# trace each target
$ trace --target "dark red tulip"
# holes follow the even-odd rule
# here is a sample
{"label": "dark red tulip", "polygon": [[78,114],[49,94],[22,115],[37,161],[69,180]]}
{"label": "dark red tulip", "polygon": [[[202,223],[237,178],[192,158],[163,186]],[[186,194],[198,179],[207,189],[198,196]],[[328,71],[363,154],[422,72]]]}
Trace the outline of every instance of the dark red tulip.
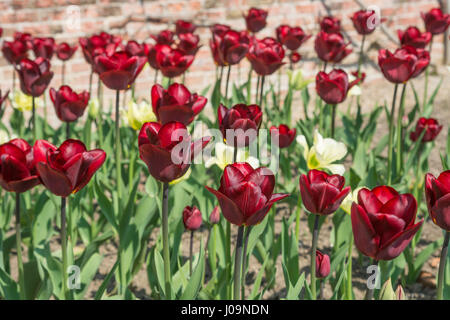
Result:
{"label": "dark red tulip", "polygon": [[320,279],[328,276],[330,272],[330,257],[326,254],[325,254],[318,250],[316,250],[316,277]]}
{"label": "dark red tulip", "polygon": [[277,38],[280,43],[290,50],[295,51],[312,36],[306,34],[301,27],[291,27],[287,25],[280,25],[276,30]]}
{"label": "dark red tulip", "polygon": [[189,21],[182,20],[178,20],[175,22],[176,30],[177,31],[175,31],[177,35],[188,33],[192,33],[195,31],[196,27],[197,26],[193,23]]}
{"label": "dark red tulip", "polygon": [[322,31],[316,36],[315,42],[315,50],[318,56],[322,61],[326,62],[335,63],[339,63],[353,51],[346,47],[351,43],[346,43],[341,33],[329,33]]}
{"label": "dark red tulip", "polygon": [[408,46],[409,50],[414,54],[417,56],[417,61],[414,72],[413,73],[411,77],[414,78],[418,77],[418,76],[424,72],[429,65],[431,60],[431,59],[430,55],[428,51],[424,49],[417,49],[411,50],[414,48]]}
{"label": "dark red tulip", "polygon": [[430,216],[435,224],[446,231],[450,231],[450,170],[442,172],[437,179],[433,175],[428,173],[425,178],[425,192],[428,209]]}
{"label": "dark red tulip", "polygon": [[14,139],[4,144],[0,145],[0,186],[9,192],[15,192],[22,193],[41,183],[36,171],[34,157],[34,149],[45,147],[46,145],[37,142],[33,148],[23,139]]}
{"label": "dark red tulip", "polygon": [[366,77],[366,73],[365,72],[361,72],[361,70],[358,74],[358,71],[351,72],[352,75],[357,79],[358,79],[358,84],[360,84],[364,83]]}
{"label": "dark red tulip", "polygon": [[284,64],[282,61],[285,55],[285,52],[281,44],[273,38],[267,37],[261,40],[256,39],[251,43],[247,57],[256,73],[262,76],[269,75],[273,73],[277,70]]}
{"label": "dark red tulip", "polygon": [[297,52],[291,52],[289,55],[289,59],[292,64],[296,64],[297,63],[301,60],[302,56]]}
{"label": "dark red tulip", "polygon": [[360,10],[356,12],[355,12],[351,18],[354,26],[357,31],[360,35],[366,35],[370,34],[374,31],[376,27],[375,23],[377,22],[376,19],[376,12],[372,10]]}
{"label": "dark red tulip", "polygon": [[230,29],[220,34],[222,35],[213,34],[213,38],[210,43],[213,54],[214,59],[218,65],[234,65],[239,63],[247,54],[249,49],[250,39],[246,31],[240,32]]}
{"label": "dark red tulip", "polygon": [[328,73],[323,72],[319,72],[316,77],[316,91],[321,98],[328,104],[333,105],[341,103],[346,99],[348,91],[355,85],[359,82],[359,78],[350,83],[349,82],[347,73],[341,69],[334,69]]}
{"label": "dark red tulip", "polygon": [[57,149],[54,147],[49,148],[46,153],[46,161],[39,161],[36,165],[37,170],[43,185],[51,192],[58,196],[65,197],[82,189],[90,180],[96,171],[101,167],[105,160],[106,154],[103,150],[97,149],[88,151],[83,143],[78,140],[68,139]]}
{"label": "dark red tulip", "polygon": [[425,133],[422,139],[422,142],[429,142],[435,140],[435,139],[442,129],[443,127],[436,119],[432,118],[426,119],[428,118],[421,117],[418,121],[416,125],[415,131],[411,132],[410,135],[410,139],[413,141],[417,141],[420,137],[423,131],[425,129]]}
{"label": "dark red tulip", "polygon": [[399,84],[408,81],[413,75],[416,70],[418,60],[417,51],[414,47],[406,46],[398,49],[393,53],[386,49],[379,50],[378,63],[385,78],[391,82]]}
{"label": "dark red tulip", "polygon": [[86,61],[94,67],[95,62],[94,60],[96,56],[104,54],[108,56],[112,55],[115,52],[121,41],[120,37],[111,35],[103,31],[102,33],[94,35],[90,37],[86,38],[80,38],[79,43]]}
{"label": "dark red tulip", "polygon": [[323,171],[315,170],[310,170],[307,175],[300,175],[300,190],[303,203],[308,211],[314,214],[327,215],[334,213],[338,208],[350,191],[350,186],[344,188],[345,178],[339,175],[329,175]]}
{"label": "dark red tulip", "polygon": [[162,30],[162,31],[155,35],[153,35],[149,36],[155,40],[157,44],[165,45],[169,45],[169,46],[174,43],[174,34],[172,31],[168,30]]}
{"label": "dark red tulip", "polygon": [[247,146],[257,137],[259,128],[262,121],[262,112],[259,106],[254,104],[252,105],[238,104],[229,109],[224,106],[225,105],[220,104],[218,110],[219,129],[221,130],[223,137],[227,144],[240,147]]}
{"label": "dark red tulip", "polygon": [[191,207],[192,206],[186,206],[184,209],[182,214],[183,218],[183,223],[186,229],[192,231],[194,231],[200,228],[202,224],[202,215],[199,209],[195,206]]}
{"label": "dark red tulip", "polygon": [[238,226],[252,226],[261,222],[274,203],[287,197],[289,194],[273,194],[275,183],[274,175],[270,169],[262,167],[254,170],[248,163],[234,163],[225,167],[220,183],[219,189],[215,190],[205,185],[206,189],[215,195],[219,203],[222,212],[225,218],[231,223]]}
{"label": "dark red tulip", "polygon": [[68,60],[73,56],[79,46],[75,45],[72,48],[68,43],[64,42],[59,44],[58,44],[56,48],[56,54],[59,60],[66,61]]}
{"label": "dark red tulip", "polygon": [[11,64],[13,65],[17,64],[23,59],[27,58],[28,56],[28,50],[29,48],[26,42],[18,40],[14,40],[12,41],[3,41],[2,50],[3,55],[6,60]]}
{"label": "dark red tulip", "polygon": [[320,30],[325,32],[328,33],[340,33],[341,31],[340,20],[337,18],[329,16],[325,17],[320,21]]}
{"label": "dark red tulip", "polygon": [[119,51],[110,56],[104,55],[96,56],[94,61],[95,63],[95,68],[98,72],[101,80],[107,87],[113,90],[123,90],[128,89],[142,69],[146,61],[146,57],[132,56],[123,51]]}
{"label": "dark red tulip", "polygon": [[194,60],[194,56],[187,54],[183,51],[179,49],[174,49],[167,45],[163,45],[156,51],[156,59],[159,69],[164,76],[171,78],[178,76],[184,73],[190,66]]}
{"label": "dark red tulip", "polygon": [[247,15],[244,16],[246,23],[247,30],[253,33],[255,33],[263,29],[266,25],[266,20],[268,15],[268,11],[261,9],[252,7],[248,12]]}
{"label": "dark red tulip", "polygon": [[186,125],[190,124],[198,113],[202,111],[207,102],[205,97],[197,95],[196,93],[192,94],[183,84],[173,83],[166,91],[161,85],[156,84],[152,87],[151,94],[153,111],[162,125],[172,121],[180,122]]}
{"label": "dark red tulip", "polygon": [[166,45],[154,44],[156,45],[146,45],[147,57],[147,59],[151,67],[155,70],[159,70],[159,66],[157,61],[156,59],[157,53],[160,49],[165,48],[166,48]]}
{"label": "dark red tulip", "polygon": [[435,8],[426,13],[421,13],[422,18],[424,21],[426,28],[426,30],[434,35],[437,35],[445,32],[450,24],[450,14],[444,14],[440,8]]}
{"label": "dark red tulip", "polygon": [[191,55],[195,55],[201,46],[199,44],[200,40],[199,36],[191,33],[183,33],[178,35],[179,40],[178,48],[185,52],[186,54]]}
{"label": "dark red tulip", "polygon": [[56,113],[59,119],[64,122],[71,122],[75,121],[82,116],[88,104],[90,95],[86,90],[78,94],[72,90],[69,86],[62,85],[57,92],[54,88],[50,88],[50,97],[52,101],[55,108]]}
{"label": "dark red tulip", "polygon": [[402,253],[422,224],[423,220],[415,224],[417,205],[416,199],[410,194],[400,194],[395,190],[388,186],[380,186],[370,190],[364,188],[359,191],[358,196],[358,203],[354,202],[352,205],[351,214],[352,228],[356,247],[363,254],[376,260],[392,260]]}
{"label": "dark red tulip", "polygon": [[124,48],[124,50],[128,55],[133,56],[139,56],[146,57],[148,52],[149,45],[145,44],[141,44],[134,40],[129,40],[131,41],[128,41]]}
{"label": "dark red tulip", "polygon": [[138,140],[139,146],[140,157],[146,164],[151,175],[156,179],[163,182],[170,182],[183,176],[187,171],[193,158],[200,153],[210,140],[209,137],[200,139],[194,142],[192,142],[185,125],[179,122],[170,122],[163,125],[157,122],[148,122],[143,125],[140,131]]}
{"label": "dark red tulip", "polygon": [[50,82],[53,76],[53,72],[50,69],[50,64],[49,60],[41,57],[37,57],[34,61],[26,58],[21,60],[19,64],[15,66],[19,76],[21,89],[24,94],[30,95],[34,97],[38,97],[42,95],[46,89]]}
{"label": "dark red tulip", "polygon": [[212,224],[218,224],[220,221],[220,210],[219,206],[215,206],[211,213],[209,217],[209,222]]}
{"label": "dark red tulip", "polygon": [[271,136],[276,140],[274,141],[278,141],[278,147],[281,148],[286,148],[290,146],[294,140],[296,136],[296,128],[290,129],[287,125],[281,124],[279,127],[273,126],[270,128],[270,132]]}
{"label": "dark red tulip", "polygon": [[33,38],[31,42],[32,46],[32,49],[36,57],[40,57],[45,58],[49,60],[52,58],[55,51],[55,42],[54,38],[48,37],[50,38]]}
{"label": "dark red tulip", "polygon": [[221,24],[214,24],[210,29],[213,35],[217,35],[218,36],[223,37],[224,33],[229,30],[231,29],[231,27],[227,25]]}
{"label": "dark red tulip", "polygon": [[424,49],[430,42],[432,38],[432,34],[429,32],[425,32],[421,33],[419,29],[416,27],[409,27],[405,30],[406,31],[398,30],[398,37],[402,46],[411,46],[417,48]]}

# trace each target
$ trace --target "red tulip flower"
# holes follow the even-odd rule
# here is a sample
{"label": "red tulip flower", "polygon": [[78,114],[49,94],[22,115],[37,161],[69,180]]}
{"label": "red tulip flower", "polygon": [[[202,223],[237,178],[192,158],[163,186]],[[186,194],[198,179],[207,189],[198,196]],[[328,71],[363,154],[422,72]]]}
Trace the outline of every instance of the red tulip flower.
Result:
{"label": "red tulip flower", "polygon": [[351,214],[352,227],[356,246],[361,253],[376,260],[392,260],[402,253],[422,224],[423,220],[415,224],[417,205],[416,199],[410,194],[400,194],[395,190],[388,186],[380,186],[370,190],[364,188],[359,191],[358,196],[358,203],[354,202],[352,205]]}
{"label": "red tulip flower", "polygon": [[207,102],[206,98],[202,96],[198,96],[196,93],[192,94],[190,92],[183,84],[173,83],[166,91],[161,85],[157,84],[153,86],[151,92],[153,112],[157,115],[158,120],[162,125],[172,121],[180,122],[186,125],[190,124],[194,119],[195,116],[202,111]]}
{"label": "red tulip flower", "polygon": [[220,34],[213,34],[213,38],[210,43],[211,48],[215,62],[221,66],[238,64],[246,55],[248,52],[250,43],[250,39],[246,31],[240,32],[230,29]]}
{"label": "red tulip flower", "polygon": [[330,257],[326,254],[325,254],[318,250],[316,250],[316,277],[320,279],[328,276],[330,272]]}
{"label": "red tulip flower", "polygon": [[172,45],[174,42],[174,34],[172,31],[168,30],[164,30],[162,31],[156,35],[149,36],[155,40],[157,44],[166,45]]}
{"label": "red tulip flower", "polygon": [[103,150],[97,149],[88,151],[83,143],[78,140],[68,139],[58,148],[51,146],[46,153],[46,161],[38,161],[36,165],[37,170],[43,185],[51,192],[58,196],[65,197],[82,189],[90,180],[96,171],[101,167],[105,160],[106,154]]}
{"label": "red tulip flower", "polygon": [[320,22],[320,30],[327,33],[340,33],[341,31],[340,20],[334,17],[328,16],[329,17],[324,17]]}
{"label": "red tulip flower", "polygon": [[302,57],[299,53],[295,52],[291,52],[289,55],[289,59],[292,64],[295,64],[299,62],[300,61]]}
{"label": "red tulip flower", "polygon": [[422,142],[427,142],[434,141],[438,134],[439,134],[443,127],[436,119],[432,118],[426,119],[428,118],[421,117],[418,121],[416,125],[415,131],[411,132],[410,135],[410,139],[413,141],[417,141],[420,137],[423,131],[425,130],[425,133],[422,139]]}
{"label": "red tulip flower", "polygon": [[296,136],[296,128],[290,129],[287,125],[281,124],[279,127],[273,126],[270,128],[270,132],[271,136],[276,140],[274,141],[278,141],[278,147],[281,148],[286,148],[290,146],[294,140]]}
{"label": "red tulip flower", "polygon": [[200,228],[202,224],[202,215],[199,209],[195,206],[191,207],[192,206],[186,206],[183,211],[182,215],[183,219],[183,223],[186,229],[192,231],[194,231]]}
{"label": "red tulip flower", "polygon": [[212,224],[218,224],[220,220],[220,210],[219,206],[215,206],[211,213],[209,217],[209,222]]}
{"label": "red tulip flower", "polygon": [[256,73],[262,76],[270,75],[280,68],[284,64],[282,61],[285,55],[285,51],[280,43],[274,39],[269,37],[267,37],[261,40],[255,39],[251,45],[248,52],[247,57]]}
{"label": "red tulip flower", "polygon": [[163,182],[170,182],[183,176],[187,171],[193,158],[205,147],[211,138],[205,138],[192,142],[185,125],[179,122],[170,122],[163,125],[156,122],[148,122],[143,125],[140,131],[138,140],[139,146],[140,158],[145,162],[148,167],[150,174],[156,179]]}
{"label": "red tulip flower", "polygon": [[224,106],[225,105],[220,104],[218,110],[218,115],[219,127],[226,142],[228,144],[239,147],[247,146],[257,137],[259,128],[262,121],[262,112],[259,106],[254,104],[252,105],[238,104],[229,109]]}
{"label": "red tulip flower", "polygon": [[34,150],[40,148],[42,149],[47,147],[47,143],[44,141],[41,142],[38,140],[33,148],[23,139],[14,139],[4,144],[0,145],[0,186],[9,192],[13,192],[22,193],[41,183],[36,170],[34,158]]}
{"label": "red tulip flower", "polygon": [[372,10],[360,10],[356,12],[355,12],[351,18],[354,26],[357,32],[361,35],[366,35],[370,34],[374,31],[376,27],[375,22],[376,24],[376,12]]}
{"label": "red tulip flower", "polygon": [[2,50],[3,55],[6,60],[11,64],[14,65],[18,64],[21,60],[27,58],[28,56],[28,50],[29,48],[26,42],[18,40],[14,40],[12,41],[3,41]]}
{"label": "red tulip flower", "polygon": [[358,78],[358,84],[360,84],[364,83],[366,77],[366,73],[362,72],[355,71],[350,73],[353,75],[357,80]]}
{"label": "red tulip flower", "polygon": [[319,58],[324,62],[339,63],[353,51],[346,47],[351,43],[345,43],[343,36],[339,33],[328,33],[321,31],[317,36],[315,40],[315,50]]}
{"label": "red tulip flower", "polygon": [[213,35],[217,35],[218,36],[223,37],[226,31],[230,30],[231,28],[230,26],[222,24],[214,24],[210,29]]}
{"label": "red tulip flower", "polygon": [[176,29],[175,33],[178,35],[188,33],[192,33],[195,31],[196,27],[196,25],[191,22],[183,20],[177,20],[175,23]]}
{"label": "red tulip flower", "polygon": [[268,14],[269,13],[265,10],[256,8],[250,8],[246,16],[245,14],[244,16],[246,23],[247,30],[253,33],[255,33],[263,29],[266,25],[266,21]]}
{"label": "red tulip flower", "polygon": [[434,35],[442,34],[446,31],[450,24],[450,14],[444,14],[440,8],[435,8],[426,13],[421,13],[422,18],[424,21],[426,28],[426,30]]}
{"label": "red tulip flower", "polygon": [[71,122],[75,121],[82,116],[88,104],[90,95],[86,90],[78,94],[72,90],[69,86],[62,85],[57,92],[54,88],[50,88],[50,97],[54,105],[56,113],[59,119],[64,122]]}
{"label": "red tulip flower", "polygon": [[116,50],[121,41],[120,37],[111,35],[105,32],[86,38],[80,38],[79,43],[86,61],[93,66],[96,64],[94,60],[96,56],[104,54],[108,56],[112,55]]}
{"label": "red tulip flower", "polygon": [[442,172],[437,179],[433,175],[428,173],[425,178],[425,192],[428,209],[430,216],[435,224],[446,231],[450,231],[450,170]]}
{"label": "red tulip flower", "polygon": [[77,44],[72,47],[67,43],[65,42],[58,44],[56,48],[56,54],[59,60],[66,61],[70,59],[74,54],[78,48]]}
{"label": "red tulip flower", "polygon": [[148,61],[150,66],[155,70],[159,70],[159,66],[157,61],[156,58],[158,51],[163,48],[166,48],[166,45],[154,44],[156,45],[146,45],[147,57],[147,61]]}
{"label": "red tulip flower", "polygon": [[235,163],[225,167],[220,183],[219,189],[215,190],[207,186],[206,189],[215,195],[219,203],[222,212],[225,218],[231,223],[238,226],[252,226],[261,222],[274,203],[287,197],[288,194],[273,193],[275,182],[274,176],[270,169],[262,167],[254,170],[248,163]]}
{"label": "red tulip flower", "polygon": [[381,49],[379,52],[378,63],[385,78],[391,82],[399,84],[408,81],[411,77],[416,76],[423,71],[429,62],[429,54],[425,53],[419,49],[409,46],[405,46],[392,53],[386,49]]}
{"label": "red tulip flower", "polygon": [[405,47],[407,48],[415,54],[417,58],[417,62],[415,68],[415,69],[411,77],[414,78],[418,77],[418,76],[424,72],[429,65],[431,60],[431,59],[430,55],[428,51],[424,49],[418,49],[412,50],[412,47]]}
{"label": "red tulip flower", "polygon": [[346,99],[348,91],[355,85],[359,82],[359,78],[350,83],[349,82],[347,73],[341,69],[334,69],[328,73],[323,72],[319,72],[316,77],[316,91],[318,94],[327,104],[334,105],[341,103]]}
{"label": "red tulip flower", "polygon": [[148,48],[150,47],[146,44],[141,44],[134,40],[129,40],[131,41],[128,41],[124,48],[124,51],[130,56],[137,56],[146,57],[148,53]]}
{"label": "red tulip flower", "polygon": [[290,50],[295,51],[312,36],[306,34],[301,27],[291,27],[287,25],[280,25],[276,30],[277,38],[280,43]]}
{"label": "red tulip flower", "polygon": [[416,27],[409,27],[405,30],[406,31],[398,30],[398,37],[402,46],[411,46],[417,48],[424,49],[430,42],[432,38],[432,34],[429,32],[425,32],[421,33],[419,29]]}
{"label": "red tulip flower", "polygon": [[55,42],[54,38],[33,38],[31,42],[32,46],[32,49],[36,57],[40,57],[45,58],[49,60],[52,58],[55,50]]}
{"label": "red tulip flower", "polygon": [[179,40],[178,48],[185,52],[186,54],[191,55],[195,55],[200,48],[201,47],[199,44],[200,40],[199,36],[191,33],[183,33],[178,35]]}
{"label": "red tulip flower", "polygon": [[164,76],[171,78],[178,76],[184,73],[190,66],[194,60],[194,56],[186,53],[179,49],[174,49],[167,45],[163,45],[157,50],[156,55],[156,60],[159,68]]}
{"label": "red tulip flower", "polygon": [[37,57],[34,61],[26,58],[21,60],[19,64],[16,67],[20,80],[21,89],[25,94],[30,95],[34,97],[38,97],[42,95],[46,89],[50,82],[53,77],[53,73],[50,69],[50,64],[49,60],[41,57]]}
{"label": "red tulip flower", "polygon": [[324,215],[328,215],[334,213],[339,207],[350,191],[350,186],[344,188],[345,178],[339,175],[329,175],[325,172],[313,169],[309,171],[307,175],[300,175],[300,189],[302,200],[307,210],[313,214]]}
{"label": "red tulip flower", "polygon": [[95,56],[95,68],[98,72],[101,80],[107,87],[113,90],[127,90],[142,69],[146,61],[146,57],[132,56],[123,51],[119,51],[110,56],[104,55]]}

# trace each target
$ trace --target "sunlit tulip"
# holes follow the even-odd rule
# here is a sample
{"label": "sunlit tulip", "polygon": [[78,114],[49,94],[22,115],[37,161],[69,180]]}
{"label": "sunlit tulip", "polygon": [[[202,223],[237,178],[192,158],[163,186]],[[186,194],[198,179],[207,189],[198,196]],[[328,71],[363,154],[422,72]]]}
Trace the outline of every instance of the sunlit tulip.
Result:
{"label": "sunlit tulip", "polygon": [[346,198],[345,198],[341,204],[340,208],[345,212],[350,215],[351,213],[351,209],[353,202],[357,202],[358,200],[358,192],[365,187],[360,187],[356,189],[351,191],[350,191]]}
{"label": "sunlit tulip", "polygon": [[343,175],[345,171],[344,165],[340,164],[334,164],[334,162],[341,160],[347,155],[347,148],[344,143],[335,140],[330,138],[323,138],[316,128],[314,135],[313,145],[309,148],[304,135],[297,136],[296,140],[303,148],[303,155],[307,163],[308,169],[327,169],[336,174]]}
{"label": "sunlit tulip", "polygon": [[[22,92],[22,91],[18,90],[9,94],[9,100],[11,101],[12,105],[15,109],[17,109],[22,112],[31,111],[32,109],[32,103],[33,97]],[[35,107],[38,108],[42,108],[44,105],[44,101],[40,98],[35,98]]]}
{"label": "sunlit tulip", "polygon": [[126,115],[128,122],[129,126],[136,130],[140,130],[144,123],[149,122],[153,122],[157,120],[156,116],[148,102],[144,100],[137,104],[133,99],[128,102],[128,109]]}
{"label": "sunlit tulip", "polygon": [[[214,155],[207,159],[205,163],[205,167],[208,168],[213,165],[217,165],[220,169],[224,170],[225,167],[233,163],[234,151],[234,147],[228,145],[221,142],[216,142],[214,146]],[[236,158],[236,162],[246,162],[250,164],[253,168],[257,168],[260,166],[259,161],[257,158],[250,156],[249,151],[243,148],[238,148]]]}
{"label": "sunlit tulip", "polygon": [[443,172],[436,178],[431,173],[427,173],[425,180],[425,192],[428,210],[430,216],[435,224],[441,228],[446,231],[450,231],[450,170]]}
{"label": "sunlit tulip", "polygon": [[226,167],[222,176],[219,189],[215,190],[205,185],[208,190],[216,196],[224,216],[230,223],[239,226],[251,226],[260,223],[264,218],[274,203],[287,197],[289,194],[274,194],[275,178],[272,172],[267,168],[262,168],[254,169],[247,163],[234,163]]}

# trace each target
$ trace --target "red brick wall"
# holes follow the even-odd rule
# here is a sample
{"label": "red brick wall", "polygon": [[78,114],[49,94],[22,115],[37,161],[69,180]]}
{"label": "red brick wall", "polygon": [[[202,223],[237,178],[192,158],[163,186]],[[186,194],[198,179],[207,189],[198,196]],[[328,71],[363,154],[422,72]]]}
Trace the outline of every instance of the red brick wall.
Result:
{"label": "red brick wall", "polygon": [[[10,38],[15,30],[29,32],[35,35],[55,37],[56,41],[77,42],[78,37],[103,30],[122,35],[124,39],[134,38],[140,41],[147,40],[149,34],[165,28],[172,27],[169,23],[149,23],[131,22],[120,28],[116,28],[130,15],[136,18],[143,15],[174,21],[179,18],[194,21],[205,26],[217,22],[229,24],[238,29],[245,28],[242,13],[251,6],[258,6],[269,10],[268,27],[258,36],[273,36],[275,28],[282,23],[302,26],[307,32],[315,34],[318,30],[317,19],[321,16],[327,15],[327,7],[333,15],[342,18],[342,25],[347,35],[355,44],[354,53],[344,60],[346,67],[355,68],[358,55],[358,48],[361,38],[354,30],[349,16],[360,7],[356,1],[348,0],[168,0],[144,0],[142,7],[139,0],[124,1],[112,0],[2,0],[0,4],[0,26],[4,29],[3,38]],[[423,0],[361,0],[367,5],[378,5],[381,9],[382,17],[388,20],[383,24],[396,41],[396,30],[411,25],[416,25],[423,30],[423,24],[419,13],[439,5],[437,1]],[[208,44],[210,33],[207,27],[198,29],[203,45],[186,78],[188,87],[196,90],[200,90],[211,84],[214,78],[215,67],[211,58]],[[67,66],[66,77],[68,84],[77,89],[87,88],[89,69],[79,50]],[[380,29],[368,37],[369,56],[376,62],[377,49],[381,47],[395,48],[396,44]],[[150,88],[153,82],[154,71],[147,67],[139,77],[137,91],[139,96],[149,96]],[[4,90],[10,87],[12,67],[8,65],[5,60],[0,58],[0,87]],[[443,37],[439,36],[434,47],[433,58],[435,63],[441,63],[443,47]],[[80,29],[72,28],[70,22],[72,16],[67,13],[68,8],[78,8],[80,13]],[[315,58],[312,38],[299,50],[307,60]],[[61,64],[55,57],[52,62],[55,73],[52,86],[60,86],[60,76]],[[303,62],[302,67],[312,72],[316,70],[314,62]],[[373,66],[365,65],[370,77],[376,77],[377,73],[369,71]],[[246,77],[247,62],[241,68],[242,78]],[[237,79],[237,68],[233,69],[232,78]]]}

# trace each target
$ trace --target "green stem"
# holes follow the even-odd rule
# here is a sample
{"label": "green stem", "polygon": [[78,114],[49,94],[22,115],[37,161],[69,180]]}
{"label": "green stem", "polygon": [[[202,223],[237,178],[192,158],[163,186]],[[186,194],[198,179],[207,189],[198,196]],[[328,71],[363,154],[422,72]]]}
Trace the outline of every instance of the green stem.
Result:
{"label": "green stem", "polygon": [[[426,110],[425,109],[427,105],[428,93],[429,75],[429,67],[427,67],[425,71],[425,81],[424,88],[423,105],[422,110]],[[433,44],[433,37],[432,37],[430,42],[429,49],[430,58],[431,60],[431,56]]]}
{"label": "green stem", "polygon": [[115,120],[115,149],[116,181],[117,195],[120,199],[121,191],[121,157],[120,134],[120,122],[119,107],[120,91],[116,89],[116,97]]}
{"label": "green stem", "polygon": [[334,138],[335,136],[335,123],[336,113],[337,105],[335,104],[336,105],[332,105],[332,115],[331,132],[331,138]]}
{"label": "green stem", "polygon": [[296,216],[295,234],[296,237],[297,247],[299,243],[300,223],[301,208],[302,202],[301,195],[299,194],[297,203]]}
{"label": "green stem", "polygon": [[193,275],[192,274],[193,255],[193,248],[194,236],[194,232],[192,229],[190,232],[190,247],[189,252],[190,256],[189,267],[189,276]]}
{"label": "green stem", "polygon": [[217,264],[216,252],[217,236],[217,226],[215,223],[212,227],[212,241],[213,241],[212,245],[212,249],[210,253],[210,263],[212,276],[213,278],[216,274]]}
{"label": "green stem", "polygon": [[241,287],[241,299],[245,300],[245,282],[247,267],[247,254],[248,244],[250,232],[252,227],[248,226],[245,231],[244,247],[243,252],[242,272]]}
{"label": "green stem", "polygon": [[392,104],[390,117],[389,122],[389,132],[388,153],[388,161],[387,174],[388,180],[387,184],[390,185],[392,180],[392,162],[393,152],[392,148],[393,144],[394,124],[395,107],[398,88],[398,84],[395,84],[395,88],[394,91]]}
{"label": "green stem", "polygon": [[406,88],[407,84],[405,82],[403,85],[398,113],[397,124],[397,145],[396,162],[397,174],[399,175],[401,174],[401,170],[403,159],[403,153],[402,149],[403,145],[403,132],[402,120],[404,112],[404,105]]}
{"label": "green stem", "polygon": [[241,266],[242,260],[242,250],[243,240],[244,226],[239,226],[236,245],[235,254],[234,278],[234,292],[233,299],[236,300],[240,300],[240,283],[241,285],[240,279],[242,264]]}
{"label": "green stem", "polygon": [[37,136],[37,122],[36,117],[37,119],[36,112],[35,102],[35,98],[33,95],[32,100],[32,114],[33,132],[33,137],[35,141],[38,139]]}
{"label": "green stem", "polygon": [[353,244],[354,238],[353,240],[353,235],[354,234],[350,233],[349,245],[348,252],[347,273],[347,279],[346,296],[347,300],[352,300],[353,298],[352,285],[352,260]]}
{"label": "green stem", "polygon": [[172,296],[171,291],[171,285],[170,262],[169,242],[168,227],[168,209],[169,189],[169,185],[166,181],[163,185],[163,192],[162,215],[162,221],[163,243],[163,252],[164,268],[165,290],[165,298],[170,301]]}
{"label": "green stem", "polygon": [[252,72],[252,68],[249,69],[249,70],[247,82],[247,104],[250,104],[251,102],[251,88]]}
{"label": "green stem", "polygon": [[67,280],[67,269],[68,265],[67,260],[67,242],[66,219],[66,198],[62,196],[61,201],[61,236],[61,240],[62,262],[62,266],[63,282],[62,286],[63,290],[63,295],[64,299],[68,299]]}
{"label": "green stem", "polygon": [[18,272],[20,291],[20,296],[22,300],[25,300],[26,298],[25,286],[24,271],[22,256],[21,239],[21,235],[20,212],[20,193],[16,193],[16,197],[15,220],[16,242],[17,258],[17,262]]}
{"label": "green stem", "polygon": [[265,76],[261,76],[261,83],[260,92],[259,105],[262,111],[263,107],[264,90],[264,88]]}
{"label": "green stem", "polygon": [[446,258],[447,258],[449,240],[450,236],[450,232],[446,231],[443,245],[441,253],[440,260],[438,275],[437,297],[438,300],[443,300],[444,279],[445,273]]}
{"label": "green stem", "polygon": [[231,65],[229,66],[228,67],[226,81],[225,99],[226,101],[228,98],[228,91],[230,79],[231,69]]}
{"label": "green stem", "polygon": [[311,266],[310,270],[311,282],[310,286],[311,290],[312,298],[314,300],[316,300],[317,296],[316,289],[316,254],[317,246],[319,231],[319,220],[320,216],[319,215],[315,215],[312,243],[311,254]]}

